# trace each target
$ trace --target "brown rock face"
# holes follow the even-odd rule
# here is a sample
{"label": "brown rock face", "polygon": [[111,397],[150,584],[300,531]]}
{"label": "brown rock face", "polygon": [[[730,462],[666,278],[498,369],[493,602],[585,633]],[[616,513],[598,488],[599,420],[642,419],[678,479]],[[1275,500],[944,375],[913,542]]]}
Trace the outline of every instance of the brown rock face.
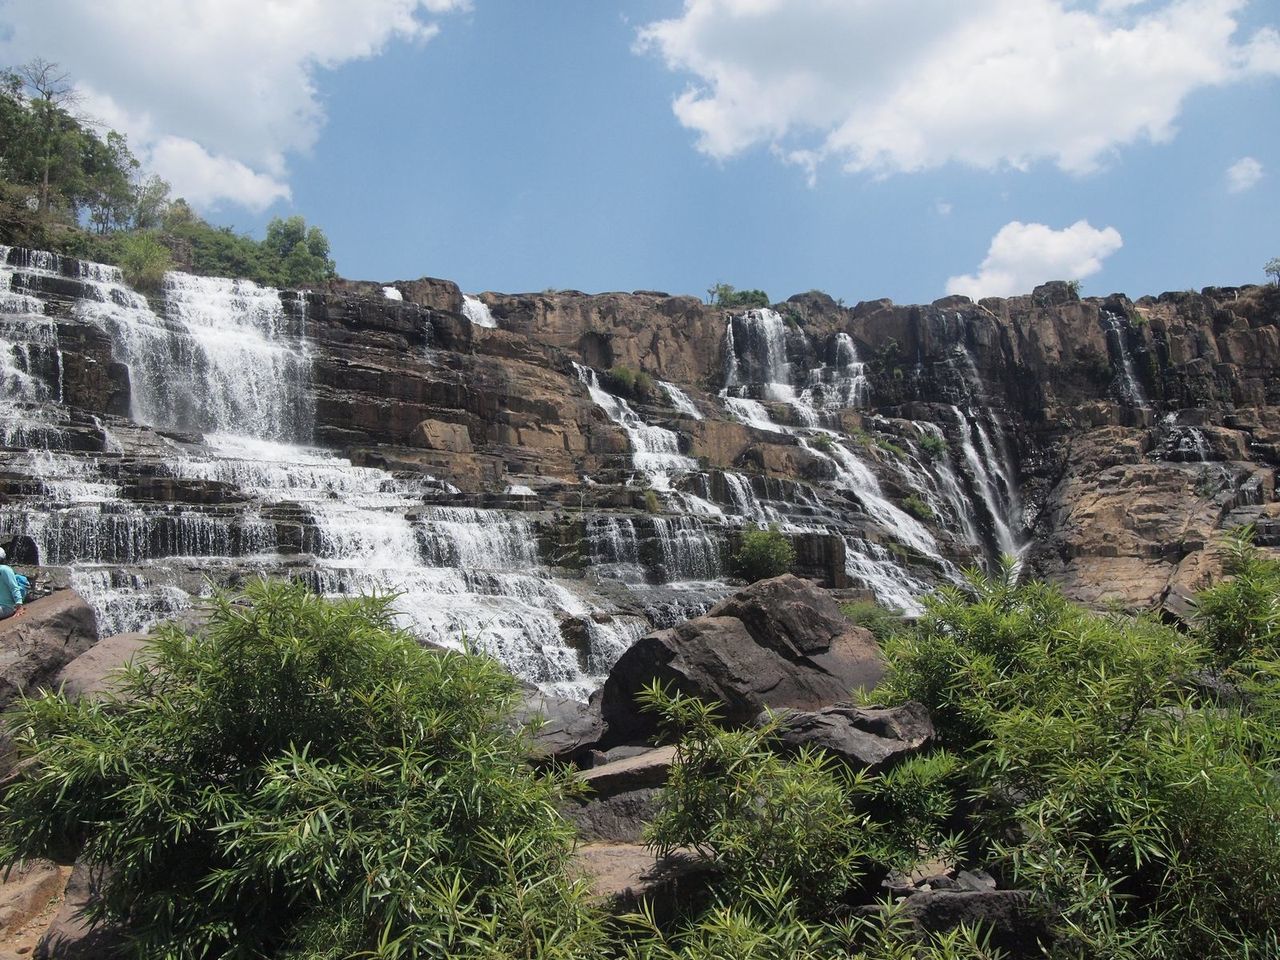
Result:
{"label": "brown rock face", "polygon": [[656,680],[683,693],[717,704],[724,722],[735,725],[749,724],[764,707],[814,709],[845,699],[857,687],[873,688],[883,674],[883,664],[875,639],[867,632],[846,622],[829,596],[806,581],[787,575],[750,586],[698,618],[640,639],[618,660],[605,684],[601,710],[608,727],[607,742],[634,742],[651,736],[656,730],[655,718],[640,709],[635,698],[642,688]]}
{"label": "brown rock face", "polygon": [[24,693],[34,694],[40,686],[49,686],[62,668],[96,643],[98,638],[96,617],[92,609],[74,591],[62,590],[26,605],[24,613],[0,622],[0,709]]}

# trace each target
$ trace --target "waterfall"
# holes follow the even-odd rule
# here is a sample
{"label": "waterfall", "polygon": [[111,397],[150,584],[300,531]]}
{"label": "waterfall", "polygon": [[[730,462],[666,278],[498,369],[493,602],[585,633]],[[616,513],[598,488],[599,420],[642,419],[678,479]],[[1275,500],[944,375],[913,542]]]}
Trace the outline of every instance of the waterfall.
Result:
{"label": "waterfall", "polygon": [[[952,410],[960,432],[963,455],[978,494],[981,498],[991,519],[996,546],[1001,554],[1017,557],[1021,554],[1024,545],[1014,532],[1014,525],[1021,525],[1018,517],[1017,488],[1013,482],[1011,472],[1001,457],[996,456],[995,449],[980,421],[964,413],[953,405]],[[978,438],[981,454],[974,444],[973,437]]]}
{"label": "waterfall", "polygon": [[675,409],[680,413],[696,420],[704,420],[703,415],[688,395],[678,387],[665,381],[658,381],[659,385],[667,395]]}
{"label": "waterfall", "polygon": [[392,286],[382,286],[381,291],[385,299],[396,301],[403,301],[403,295],[398,289]]}
{"label": "waterfall", "polygon": [[[185,608],[213,582],[236,582],[257,572],[306,578],[324,594],[393,593],[399,622],[427,641],[455,647],[467,643],[502,660],[518,676],[550,692],[586,697],[625,648],[651,625],[637,610],[654,610],[653,621],[669,619],[676,608],[696,615],[723,593],[723,587],[675,590],[648,586],[622,604],[584,579],[564,578],[543,563],[535,521],[521,512],[451,504],[457,490],[424,474],[400,475],[305,445],[312,434],[311,347],[303,301],[248,282],[168,274],[160,313],[126,285],[114,267],[4,250],[0,260],[0,370],[8,395],[37,403],[48,423],[7,430],[6,443],[29,448],[5,454],[5,466],[25,487],[21,496],[0,506],[3,529],[34,538],[43,563],[68,567],[72,585],[94,606],[105,634],[144,628]],[[173,432],[166,436],[133,426],[110,432],[96,417],[91,423],[103,451],[71,453],[65,438],[74,425],[62,405],[57,331],[40,297],[25,293],[53,275],[80,283],[72,318],[108,334],[115,358],[129,366],[133,421]],[[709,530],[684,518],[654,525],[670,577],[717,577],[719,555]],[[637,468],[658,477],[696,464],[679,454],[676,434],[646,424],[623,402],[613,408],[634,442]],[[672,500],[714,515],[720,508],[692,493],[673,493]],[[635,550],[618,564],[634,563],[642,581],[646,574]]]}
{"label": "waterfall", "polygon": [[725,573],[718,545],[702,523],[695,518],[682,516],[667,518],[653,517],[652,522],[661,551],[667,581],[709,581],[721,578]]}
{"label": "waterfall", "polygon": [[475,326],[489,328],[497,328],[498,324],[487,304],[475,297],[463,295],[463,315]]}
{"label": "waterfall", "polygon": [[1169,460],[1184,462],[1206,462],[1212,459],[1211,449],[1203,431],[1197,427],[1179,424],[1177,414],[1169,411],[1161,420],[1163,437],[1160,455]]}
{"label": "waterfall", "polygon": [[1144,393],[1135,373],[1132,357],[1128,345],[1128,321],[1125,315],[1103,307],[1099,314],[1099,319],[1104,331],[1113,367],[1119,365],[1115,385],[1122,401],[1143,409],[1148,406]]}
{"label": "waterfall", "polygon": [[848,334],[841,332],[836,335],[834,344],[835,360],[834,364],[824,364],[811,371],[807,383],[800,396],[801,402],[818,410],[827,411],[865,406],[869,396],[869,383],[866,373],[866,365],[859,360],[855,344]]}
{"label": "waterfall", "polygon": [[673,431],[648,425],[630,406],[626,401],[607,392],[599,384],[598,376],[593,369],[574,363],[574,368],[581,382],[587,386],[590,397],[627,434],[632,450],[632,461],[635,469],[646,476],[651,489],[666,491],[671,490],[670,473],[677,471],[685,472],[697,470],[698,462],[679,453],[679,436]]}

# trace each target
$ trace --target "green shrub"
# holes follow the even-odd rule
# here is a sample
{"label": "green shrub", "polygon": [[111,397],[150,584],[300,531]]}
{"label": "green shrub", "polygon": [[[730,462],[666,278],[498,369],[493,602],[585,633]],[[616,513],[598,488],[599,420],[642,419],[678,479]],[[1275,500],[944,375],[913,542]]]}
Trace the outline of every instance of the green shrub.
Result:
{"label": "green shrub", "polygon": [[655,514],[661,512],[661,503],[658,495],[656,491],[652,489],[646,489],[643,494],[645,507],[646,511],[651,514]]}
{"label": "green shrub", "polygon": [[901,626],[903,621],[900,615],[871,600],[849,602],[840,607],[842,613],[853,623],[869,630],[881,641],[885,640]]}
{"label": "green shrub", "polygon": [[1249,526],[1234,530],[1224,545],[1228,579],[1202,592],[1196,599],[1196,621],[1197,635],[1210,651],[1217,667],[1227,669],[1253,661],[1278,659],[1280,653],[1280,559],[1265,555],[1253,544],[1254,528]]}
{"label": "green shrub", "polygon": [[791,543],[781,532],[771,528],[762,530],[748,530],[743,533],[740,546],[734,557],[736,572],[750,583],[778,576],[788,572],[795,561],[795,550]]}
{"label": "green shrub", "polygon": [[830,434],[824,433],[818,433],[811,437],[809,441],[814,448],[823,452],[830,452],[835,446],[835,440]]}
{"label": "green shrub", "polygon": [[946,587],[926,601],[926,611],[913,630],[898,633],[883,645],[891,673],[874,698],[881,703],[917,699],[930,708],[942,743],[961,753],[976,814],[969,836],[994,867],[1063,909],[1058,933],[1063,957],[1190,958],[1271,955],[1277,945],[1270,919],[1280,907],[1280,791],[1274,774],[1278,762],[1275,683],[1257,682],[1248,712],[1200,702],[1188,692],[1187,679],[1207,665],[1208,653],[1191,639],[1155,622],[1092,614],[1066,601],[1056,588],[1036,583],[1015,585],[1011,566],[994,578],[972,574],[969,593]]}
{"label": "green shrub", "polygon": [[117,261],[126,282],[135,289],[146,292],[157,292],[162,288],[166,272],[172,268],[172,257],[168,248],[162,244],[156,234],[149,231],[120,234],[116,239]]}
{"label": "green shrub", "polygon": [[642,402],[649,402],[655,394],[655,385],[650,375],[643,371],[636,371],[621,364],[613,367],[604,374],[603,385],[608,391],[618,396]]}
{"label": "green shrub", "polygon": [[568,877],[574,833],[557,814],[561,782],[532,772],[509,719],[517,685],[498,663],[477,657],[424,650],[393,626],[389,597],[326,602],[297,585],[262,582],[248,587],[244,604],[218,596],[207,628],[199,636],[163,628],[147,647],[148,665],[127,670],[121,700],[70,703],[59,695],[20,702],[12,723],[17,749],[29,764],[0,801],[0,860],[64,854],[82,840],[85,860],[115,867],[104,889],[106,914],[127,923],[135,955],[148,957],[283,956],[326,958],[446,955],[453,957],[595,957],[599,932],[583,884]]}
{"label": "green shrub", "polygon": [[935,514],[931,507],[917,495],[911,494],[906,497],[902,502],[902,508],[909,514],[922,521],[930,521],[935,519]]}
{"label": "green shrub", "polygon": [[918,445],[923,453],[929,460],[936,461],[946,459],[949,454],[949,445],[944,437],[933,433],[925,433],[919,438]]}
{"label": "green shrub", "polygon": [[763,291],[758,289],[746,290],[737,290],[734,286],[724,283],[717,283],[708,290],[709,302],[717,306],[732,309],[756,309],[767,308],[770,304],[769,296]]}

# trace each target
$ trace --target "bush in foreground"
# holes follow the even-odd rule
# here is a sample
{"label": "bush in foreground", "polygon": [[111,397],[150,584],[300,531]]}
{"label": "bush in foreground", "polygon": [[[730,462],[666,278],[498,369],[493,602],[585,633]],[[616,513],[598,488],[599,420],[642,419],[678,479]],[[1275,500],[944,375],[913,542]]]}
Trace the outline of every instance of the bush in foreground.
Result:
{"label": "bush in foreground", "polygon": [[[943,744],[961,756],[976,811],[970,830],[973,853],[1010,880],[1061,907],[1059,957],[1216,958],[1278,955],[1273,919],[1280,911],[1280,756],[1276,733],[1276,670],[1259,664],[1248,703],[1237,707],[1197,698],[1198,679],[1213,663],[1208,652],[1192,639],[1153,621],[1095,615],[1070,603],[1052,586],[974,575],[969,593],[951,587],[930,600],[918,625],[885,645],[891,675],[874,696],[882,702],[918,699],[931,709]],[[1227,582],[1201,610],[1204,636],[1222,636],[1214,611],[1252,609],[1255,616],[1240,616],[1225,649],[1257,649],[1257,630],[1268,622],[1256,583]],[[1271,610],[1280,599],[1273,586]]]}
{"label": "bush in foreground", "polygon": [[297,585],[263,582],[248,588],[244,605],[219,597],[207,630],[196,636],[165,628],[151,644],[147,666],[128,669],[118,701],[69,703],[59,695],[24,701],[14,719],[15,742],[32,765],[0,800],[0,860],[63,854],[83,841],[83,858],[115,868],[105,890],[105,912],[126,925],[138,957],[596,957],[599,932],[582,884],[568,878],[573,832],[556,811],[562,784],[527,767],[522,739],[507,724],[516,684],[498,663],[471,656],[427,651],[393,627],[388,598],[324,601]]}

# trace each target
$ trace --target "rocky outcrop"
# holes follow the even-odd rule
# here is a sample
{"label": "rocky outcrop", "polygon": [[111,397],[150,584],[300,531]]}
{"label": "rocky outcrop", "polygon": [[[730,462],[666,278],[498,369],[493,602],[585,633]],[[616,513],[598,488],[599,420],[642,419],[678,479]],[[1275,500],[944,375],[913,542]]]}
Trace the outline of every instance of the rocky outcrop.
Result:
{"label": "rocky outcrop", "polygon": [[98,638],[96,617],[89,605],[73,591],[62,590],[24,606],[23,613],[0,622],[0,710],[22,694],[34,694],[40,687],[50,687],[60,670],[95,644]]}
{"label": "rocky outcrop", "polygon": [[756,725],[776,724],[775,740],[783,752],[794,753],[806,746],[821,749],[857,770],[880,771],[901,758],[920,752],[933,741],[934,729],[931,716],[922,704],[912,701],[892,708],[869,708],[841,705],[810,712],[793,710],[768,711],[756,718]]}
{"label": "rocky outcrop", "polygon": [[147,633],[130,633],[104,638],[61,668],[50,684],[50,688],[71,700],[100,698],[114,692],[118,686],[114,675],[132,662],[145,650]]}
{"label": "rocky outcrop", "polygon": [[873,688],[882,675],[883,665],[877,644],[869,632],[849,624],[827,593],[790,574],[747,587],[711,609],[705,616],[641,638],[617,662],[604,686],[601,705],[609,742],[636,742],[654,734],[657,720],[640,708],[636,695],[655,680],[671,689],[716,704],[723,721],[731,725],[748,725],[765,707],[815,709],[843,700],[857,687]]}

